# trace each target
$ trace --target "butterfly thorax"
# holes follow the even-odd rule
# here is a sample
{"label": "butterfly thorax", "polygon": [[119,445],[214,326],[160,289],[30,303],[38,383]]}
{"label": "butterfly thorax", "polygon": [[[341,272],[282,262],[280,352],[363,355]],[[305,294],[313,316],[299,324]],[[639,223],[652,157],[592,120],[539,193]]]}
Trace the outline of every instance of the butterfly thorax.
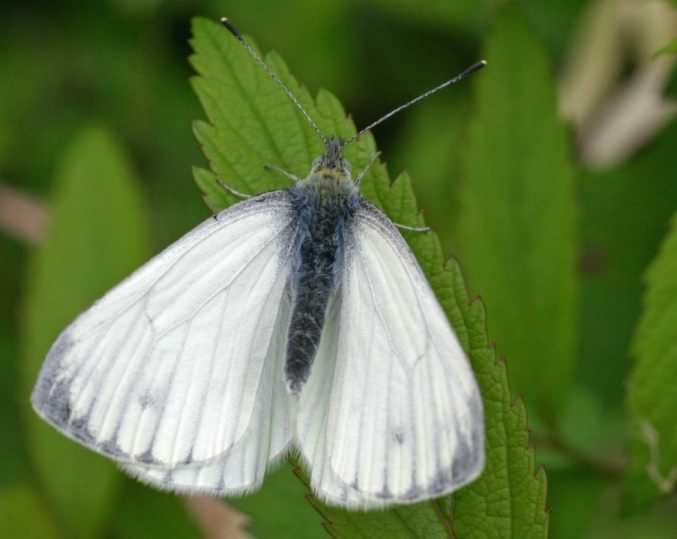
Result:
{"label": "butterfly thorax", "polygon": [[298,393],[310,375],[310,369],[317,352],[330,300],[336,289],[342,269],[345,247],[350,241],[353,216],[361,197],[351,177],[349,165],[342,159],[340,152],[332,154],[328,143],[327,153],[315,162],[308,177],[300,182],[289,191],[297,224],[290,287],[292,295],[292,312],[287,342],[286,373],[287,385],[291,393]]}

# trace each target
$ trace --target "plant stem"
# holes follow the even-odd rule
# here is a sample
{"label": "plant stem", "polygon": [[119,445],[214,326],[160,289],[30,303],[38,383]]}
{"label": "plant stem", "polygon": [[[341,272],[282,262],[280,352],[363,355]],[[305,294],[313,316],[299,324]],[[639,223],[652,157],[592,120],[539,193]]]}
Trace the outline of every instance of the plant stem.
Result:
{"label": "plant stem", "polygon": [[572,460],[590,469],[608,477],[617,478],[623,474],[625,469],[625,462],[623,458],[605,457],[599,457],[595,455],[589,454],[573,446],[563,439],[556,433],[552,433],[545,435],[540,435],[533,433],[531,437],[536,447],[547,447],[558,451]]}

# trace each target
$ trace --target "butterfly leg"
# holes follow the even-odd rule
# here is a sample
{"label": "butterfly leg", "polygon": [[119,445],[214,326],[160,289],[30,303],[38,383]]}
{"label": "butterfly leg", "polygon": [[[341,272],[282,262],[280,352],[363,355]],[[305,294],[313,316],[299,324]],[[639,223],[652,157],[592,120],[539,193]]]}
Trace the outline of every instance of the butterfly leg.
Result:
{"label": "butterfly leg", "polygon": [[405,225],[397,223],[394,223],[397,228],[404,230],[414,232],[427,232],[431,231],[431,228],[426,226],[421,227]]}
{"label": "butterfly leg", "polygon": [[217,180],[216,180],[221,187],[227,192],[239,198],[243,199],[247,199],[251,197],[253,195],[249,195],[238,191],[232,188],[219,179],[217,177]]}
{"label": "butterfly leg", "polygon": [[362,180],[371,167],[376,161],[380,155],[381,152],[376,152],[372,157],[365,167],[359,174],[356,178],[355,182],[358,187],[360,186]]}
{"label": "butterfly leg", "polygon": [[264,169],[268,172],[276,172],[286,177],[296,183],[302,180],[295,175],[286,171],[283,169],[274,165],[267,164],[269,165],[264,165]]}

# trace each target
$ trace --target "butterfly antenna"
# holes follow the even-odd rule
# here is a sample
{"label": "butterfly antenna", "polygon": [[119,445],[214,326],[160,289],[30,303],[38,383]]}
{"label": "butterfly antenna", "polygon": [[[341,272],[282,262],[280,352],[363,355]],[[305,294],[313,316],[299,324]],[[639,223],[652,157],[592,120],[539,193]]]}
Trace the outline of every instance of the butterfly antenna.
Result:
{"label": "butterfly antenna", "polygon": [[344,145],[350,144],[356,141],[361,135],[375,127],[401,111],[415,104],[420,101],[445,88],[459,82],[467,77],[471,74],[487,65],[486,60],[482,60],[470,66],[459,74],[407,102],[391,111],[370,124],[364,128],[355,135],[346,141]]}
{"label": "butterfly antenna", "polygon": [[303,115],[325,145],[329,142],[327,137],[320,129],[304,108],[296,97],[271,68],[270,68],[253,47],[227,17],[222,17],[221,22],[224,27],[228,29],[231,33],[244,47],[253,58],[285,93],[292,102]]}

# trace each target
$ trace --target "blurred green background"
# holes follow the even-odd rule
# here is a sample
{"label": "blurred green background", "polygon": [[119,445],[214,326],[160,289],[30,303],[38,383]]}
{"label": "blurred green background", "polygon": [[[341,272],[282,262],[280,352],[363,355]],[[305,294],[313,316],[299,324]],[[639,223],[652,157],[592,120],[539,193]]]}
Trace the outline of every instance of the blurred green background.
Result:
{"label": "blurred green background", "polygon": [[[537,460],[547,469],[551,538],[593,537],[668,538],[677,536],[676,503],[669,496],[649,505],[622,490],[630,427],[625,417],[626,380],[631,366],[630,343],[641,314],[642,276],[657,254],[677,205],[677,144],[675,55],[654,53],[677,37],[677,2],[616,0],[473,1],[383,0],[270,1],[106,0],[99,2],[10,2],[3,6],[3,29],[0,39],[0,537],[239,537],[247,514],[247,531],[257,537],[323,537],[318,515],[304,502],[304,490],[286,463],[268,479],[260,494],[232,501],[233,512],[204,500],[190,502],[148,489],[98,462],[59,459],[59,447],[41,456],[30,430],[28,357],[39,355],[76,313],[122,276],[210,214],[192,179],[192,166],[207,166],[192,133],[192,122],[204,116],[188,80],[194,74],[188,62],[191,17],[229,17],[265,51],[276,49],[311,93],[326,87],[339,97],[359,127],[448,77],[488,53],[499,57],[494,77],[505,82],[504,103],[478,108],[488,90],[474,81],[448,89],[376,128],[375,136],[391,175],[408,170],[427,221],[441,236],[446,252],[460,261],[472,292],[487,299],[489,333],[508,360],[508,378],[527,404]],[[520,366],[520,349],[537,358],[542,342],[514,336],[509,320],[522,320],[501,297],[510,298],[508,280],[492,279],[502,268],[478,264],[477,223],[468,217],[475,195],[503,197],[501,185],[463,188],[487,173],[484,162],[508,169],[513,150],[535,157],[542,153],[543,140],[555,139],[553,173],[570,179],[573,212],[561,224],[576,231],[572,251],[571,315],[562,316],[570,327],[562,347],[571,358],[570,381],[547,410],[535,386],[548,369],[547,356],[533,381]],[[504,3],[520,15],[525,28],[487,46]],[[557,121],[519,115],[533,92],[536,100],[553,93]],[[491,134],[506,141],[506,156],[492,150]],[[558,252],[559,229],[554,229],[552,249]],[[51,222],[60,222],[59,233],[47,233]],[[518,148],[523,127],[530,137]],[[552,178],[542,177],[545,192]],[[511,255],[522,257],[518,243]]]}

